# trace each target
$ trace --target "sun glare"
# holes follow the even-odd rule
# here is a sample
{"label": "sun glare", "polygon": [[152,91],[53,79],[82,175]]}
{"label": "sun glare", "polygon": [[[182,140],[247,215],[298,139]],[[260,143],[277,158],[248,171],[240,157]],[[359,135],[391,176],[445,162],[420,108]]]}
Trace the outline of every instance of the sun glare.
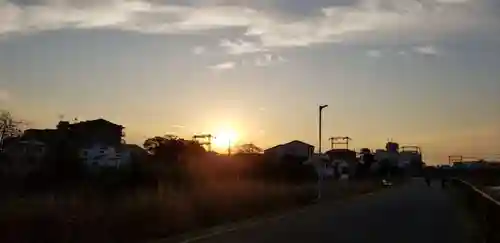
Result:
{"label": "sun glare", "polygon": [[230,145],[233,146],[233,145],[236,141],[238,136],[237,135],[233,130],[224,130],[219,132],[215,135],[214,142],[215,145],[220,148],[224,148],[224,149],[230,146]]}

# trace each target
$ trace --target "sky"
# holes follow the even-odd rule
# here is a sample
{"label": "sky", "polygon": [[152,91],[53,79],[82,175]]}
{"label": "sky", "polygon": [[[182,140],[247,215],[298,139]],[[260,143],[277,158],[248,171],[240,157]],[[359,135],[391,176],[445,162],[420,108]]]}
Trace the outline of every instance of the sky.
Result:
{"label": "sky", "polygon": [[264,148],[297,139],[318,146],[318,105],[329,104],[323,115],[323,151],[330,148],[328,136],[351,136],[354,148],[382,148],[389,138],[403,145],[417,145],[421,147],[426,163],[446,163],[448,155],[489,156],[500,153],[500,2],[496,0],[159,0],[0,0],[0,108],[7,109],[34,128],[53,128],[62,115],[66,119],[90,120],[102,117],[126,127],[127,142],[141,144],[147,137],[168,134],[190,137],[194,134],[235,130],[238,143],[252,142]]}

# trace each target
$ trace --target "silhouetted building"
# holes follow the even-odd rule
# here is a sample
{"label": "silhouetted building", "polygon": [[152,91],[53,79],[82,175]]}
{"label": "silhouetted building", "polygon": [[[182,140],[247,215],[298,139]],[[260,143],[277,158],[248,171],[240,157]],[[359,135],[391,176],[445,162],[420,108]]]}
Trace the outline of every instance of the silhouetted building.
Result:
{"label": "silhouetted building", "polygon": [[303,158],[304,161],[313,155],[314,151],[314,146],[298,140],[295,140],[288,143],[278,145],[264,150],[264,155],[268,158],[278,160],[288,157]]}
{"label": "silhouetted building", "polygon": [[386,151],[391,152],[395,152],[395,153],[399,152],[399,144],[394,142],[387,142],[386,145]]}
{"label": "silhouetted building", "polygon": [[326,152],[326,153],[329,157],[331,161],[338,160],[343,160],[349,163],[355,163],[353,162],[357,161],[357,154],[355,151],[347,149],[332,149]]}
{"label": "silhouetted building", "polygon": [[118,168],[130,162],[131,158],[131,153],[124,144],[122,144],[123,131],[124,127],[113,123],[103,119],[99,119],[95,120],[87,121],[71,124],[63,123],[59,123],[58,130],[64,130],[68,132],[64,135],[72,142],[72,146],[78,148],[79,157],[87,166],[108,167],[113,167]]}
{"label": "silhouetted building", "polygon": [[70,123],[66,121],[60,121],[55,129],[27,129],[16,143],[10,143],[5,152],[12,162],[16,163],[20,166],[26,161],[30,161],[30,164],[38,163],[49,154],[54,155],[50,159],[62,158],[65,156],[73,156],[82,160],[85,164],[90,165],[120,167],[120,165],[130,162],[130,152],[127,147],[122,144],[123,132],[124,127],[120,125],[115,124],[104,119],[98,119],[74,123]]}
{"label": "silhouetted building", "polygon": [[358,159],[357,157],[357,153],[355,151],[343,148],[335,148],[326,152],[326,153],[330,159],[336,172],[336,173],[353,175],[355,172],[356,167]]}
{"label": "silhouetted building", "polygon": [[0,161],[0,167],[1,173],[13,176],[20,177],[24,177],[32,172],[40,169],[42,165],[42,160],[46,154],[47,148],[44,142],[25,140],[21,140],[21,138],[13,138],[4,144],[4,150],[2,154],[2,158]]}
{"label": "silhouetted building", "polygon": [[68,133],[68,138],[80,145],[87,146],[95,144],[109,145],[112,146],[120,145],[122,140],[124,127],[113,123],[103,119],[99,119],[95,120],[86,121],[72,124],[59,124],[58,130],[67,129]]}

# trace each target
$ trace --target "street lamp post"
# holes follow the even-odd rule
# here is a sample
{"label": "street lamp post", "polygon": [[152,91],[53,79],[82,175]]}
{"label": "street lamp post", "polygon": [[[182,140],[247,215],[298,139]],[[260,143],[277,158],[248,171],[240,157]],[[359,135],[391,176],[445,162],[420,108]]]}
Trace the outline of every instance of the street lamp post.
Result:
{"label": "street lamp post", "polygon": [[327,105],[320,105],[319,108],[319,119],[318,124],[319,122],[318,135],[319,142],[318,144],[319,158],[318,158],[320,165],[319,164],[318,177],[318,196],[317,200],[321,200],[321,191],[323,176],[323,174],[326,168],[326,164],[323,163],[322,154],[321,156],[322,148],[321,146],[322,142],[322,110],[327,107],[329,106]]}
{"label": "street lamp post", "polygon": [[319,108],[319,132],[319,146],[318,150],[321,155],[322,149],[322,111],[323,109],[328,107],[328,105],[320,105]]}

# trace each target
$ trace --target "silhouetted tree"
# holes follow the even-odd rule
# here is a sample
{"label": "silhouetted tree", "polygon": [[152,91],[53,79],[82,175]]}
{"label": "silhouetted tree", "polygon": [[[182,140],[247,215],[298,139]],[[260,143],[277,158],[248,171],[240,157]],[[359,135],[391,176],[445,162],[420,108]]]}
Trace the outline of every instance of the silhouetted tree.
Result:
{"label": "silhouetted tree", "polygon": [[4,143],[5,140],[11,138],[20,136],[22,133],[21,127],[22,121],[15,120],[12,116],[10,112],[6,111],[0,111],[0,149],[3,149]]}
{"label": "silhouetted tree", "polygon": [[196,141],[182,139],[174,135],[166,135],[164,136],[157,136],[145,140],[143,146],[149,152],[152,163],[143,166],[152,166],[153,171],[152,176],[158,181],[168,181],[168,183],[173,183],[173,185],[178,185],[189,186],[190,183],[193,182],[191,172],[189,168],[191,162],[198,162],[198,160],[192,160],[189,158],[200,157],[206,154],[205,149]]}
{"label": "silhouetted tree", "polygon": [[173,154],[175,150],[176,151],[180,150],[181,143],[179,142],[177,137],[169,136],[171,135],[168,135],[164,136],[157,136],[150,138],[146,139],[143,145],[144,148],[152,155],[158,157],[164,157],[168,154]]}
{"label": "silhouetted tree", "polygon": [[263,151],[263,149],[259,147],[252,143],[247,143],[249,144],[245,144],[238,146],[237,151],[237,153],[242,154],[255,154],[262,153]]}
{"label": "silhouetted tree", "polygon": [[143,146],[156,160],[160,160],[168,162],[178,162],[182,157],[189,156],[198,156],[205,153],[205,149],[196,141],[182,139],[174,135],[166,135],[162,137],[160,136],[149,138],[144,142]]}

